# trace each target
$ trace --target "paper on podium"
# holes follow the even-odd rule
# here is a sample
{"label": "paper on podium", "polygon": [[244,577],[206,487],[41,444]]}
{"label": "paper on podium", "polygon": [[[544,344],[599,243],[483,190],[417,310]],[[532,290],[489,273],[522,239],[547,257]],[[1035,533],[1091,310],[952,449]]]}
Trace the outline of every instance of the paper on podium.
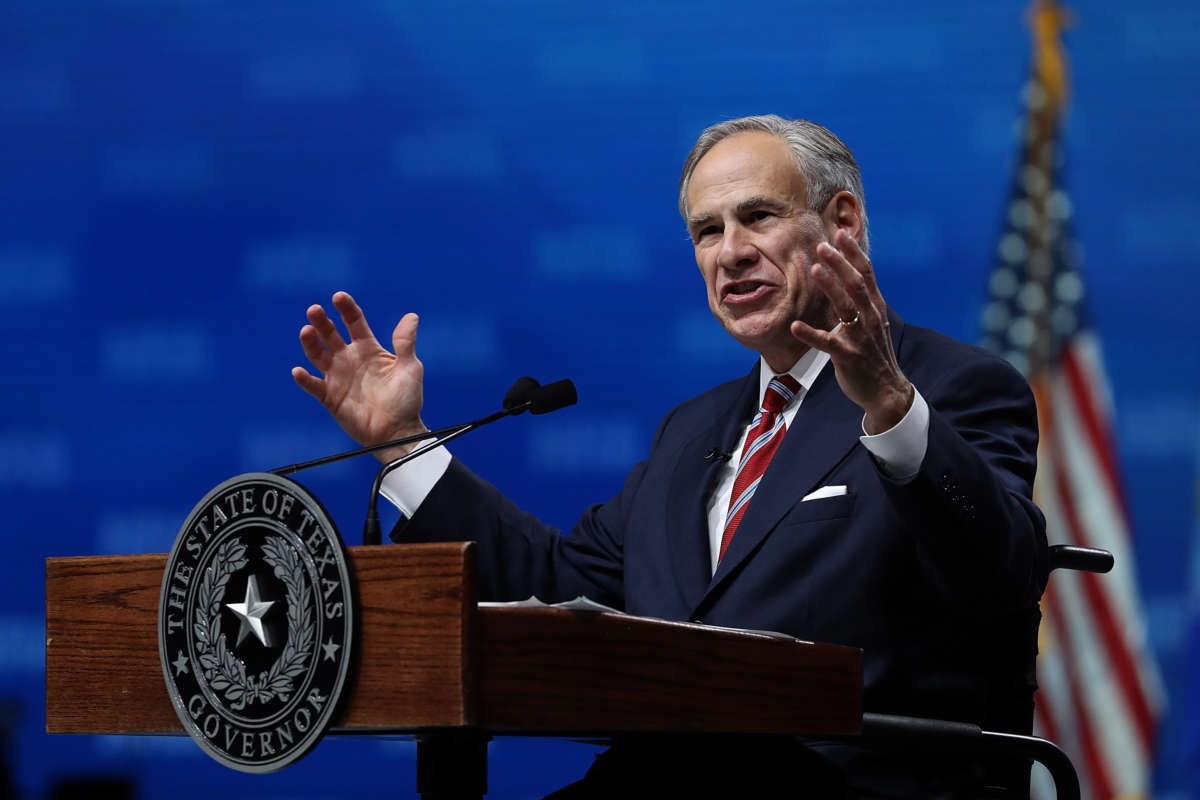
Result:
{"label": "paper on podium", "polygon": [[580,596],[568,601],[552,604],[548,604],[535,596],[531,596],[527,600],[502,602],[479,602],[478,607],[531,608],[557,608],[571,610],[602,612],[620,614],[625,613],[613,608],[596,602],[584,596]]}
{"label": "paper on podium", "polygon": [[[596,602],[584,596],[579,596],[574,599],[559,603],[549,604],[534,596],[525,600],[500,602],[477,602],[479,608],[549,608],[618,614],[625,615],[623,611]],[[775,638],[803,641],[787,634],[771,631],[747,629],[709,625],[703,623],[687,622],[682,624],[693,625],[713,630],[721,630],[742,633],[750,633]]]}

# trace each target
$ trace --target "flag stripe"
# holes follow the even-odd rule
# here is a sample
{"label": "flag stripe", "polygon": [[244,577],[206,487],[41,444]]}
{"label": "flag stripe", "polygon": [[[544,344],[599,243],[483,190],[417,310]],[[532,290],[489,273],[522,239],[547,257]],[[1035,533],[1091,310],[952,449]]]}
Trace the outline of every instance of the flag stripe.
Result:
{"label": "flag stripe", "polygon": [[[1150,747],[1154,734],[1154,713],[1151,708],[1151,701],[1133,654],[1132,642],[1141,643],[1145,638],[1140,625],[1128,608],[1122,608],[1116,597],[1131,596],[1137,589],[1132,586],[1122,593],[1114,575],[1098,576],[1085,571],[1081,577],[1093,617],[1121,691],[1132,716],[1142,747]],[[1089,527],[1081,522],[1071,482],[1080,480],[1082,469],[1070,469],[1061,463],[1056,463],[1055,476],[1056,487],[1065,508],[1070,538],[1077,546],[1094,547],[1091,536],[1099,527]],[[1054,444],[1062,449],[1062,441],[1055,431]],[[1104,497],[1105,505],[1116,506],[1114,498]],[[1116,548],[1105,542],[1105,547],[1121,554],[1124,548]],[[1129,576],[1128,565],[1122,565],[1123,576]],[[1123,619],[1124,625],[1117,625],[1118,615]],[[1097,497],[1084,499],[1096,503]],[[1116,521],[1116,517],[1109,517],[1110,521]]]}
{"label": "flag stripe", "polygon": [[1037,734],[1054,741],[1058,741],[1062,738],[1059,732],[1058,724],[1048,702],[1042,702],[1043,696],[1039,693],[1035,707],[1035,726]]}
{"label": "flag stripe", "polygon": [[[1038,682],[1041,687],[1037,697],[1037,708],[1046,710],[1046,716],[1055,723],[1055,732],[1048,737],[1057,742],[1069,753],[1076,764],[1081,785],[1081,797],[1097,797],[1091,790],[1091,773],[1082,755],[1083,747],[1080,741],[1084,727],[1077,715],[1072,693],[1071,655],[1069,646],[1062,646],[1066,639],[1061,604],[1055,602],[1052,591],[1048,590],[1043,600],[1043,620],[1039,637],[1046,643],[1041,649],[1037,663]],[[1061,519],[1057,506],[1052,497],[1040,502],[1045,512],[1048,527],[1061,528]],[[1042,793],[1038,798],[1052,798],[1056,795]]]}
{"label": "flag stripe", "polygon": [[[1113,524],[1119,523],[1120,529],[1116,532],[1122,544],[1112,546],[1118,557],[1116,566],[1101,582],[1102,586],[1111,590],[1115,608],[1119,614],[1118,622],[1131,649],[1143,692],[1155,718],[1159,715],[1165,702],[1161,679],[1154,661],[1148,655],[1150,648],[1144,620],[1136,602],[1139,595],[1133,553],[1133,536],[1127,507],[1123,496],[1110,499],[1114,511],[1101,518]],[[1111,419],[1111,405],[1099,342],[1085,332],[1074,339],[1073,355],[1102,419]],[[1112,425],[1105,425],[1109,433],[1110,452],[1116,452],[1112,442]]]}
{"label": "flag stripe", "polygon": [[[1117,499],[1103,490],[1104,480],[1094,448],[1088,449],[1089,438],[1076,428],[1081,416],[1073,412],[1075,395],[1068,383],[1055,375],[1049,383],[1063,388],[1050,394],[1051,398],[1067,396],[1072,404],[1056,404],[1049,415],[1051,428],[1047,438],[1054,452],[1056,489],[1064,503],[1065,518],[1072,542],[1084,546],[1101,546],[1123,556],[1127,552],[1128,528]],[[1083,583],[1108,654],[1114,665],[1119,687],[1129,708],[1143,747],[1148,749],[1153,741],[1155,724],[1151,698],[1157,694],[1143,677],[1133,649],[1146,643],[1140,619],[1131,606],[1138,593],[1131,566],[1122,560],[1119,567],[1103,577],[1083,572]]]}
{"label": "flag stripe", "polygon": [[[1056,631],[1064,654],[1063,663],[1067,670],[1071,710],[1074,716],[1079,746],[1084,758],[1088,779],[1094,792],[1094,796],[1100,798],[1111,798],[1112,794],[1105,763],[1101,757],[1093,734],[1094,730],[1087,706],[1082,696],[1079,667],[1066,626],[1059,616],[1055,614]],[[1057,586],[1051,584],[1046,591],[1052,605],[1062,607],[1057,600],[1059,592]]]}
{"label": "flag stripe", "polygon": [[1099,462],[1103,467],[1109,491],[1119,504],[1124,517],[1128,519],[1128,507],[1119,476],[1115,455],[1116,450],[1107,416],[1101,414],[1094,400],[1091,389],[1095,384],[1084,377],[1081,360],[1086,357],[1076,345],[1065,349],[1061,361],[1063,372],[1070,386],[1077,410]]}
{"label": "flag stripe", "polygon": [[[1096,574],[1084,572],[1077,575],[1059,575],[1053,580],[1080,584],[1088,606],[1078,610],[1079,622],[1092,629],[1092,636],[1098,635],[1103,655],[1103,673],[1117,685],[1126,714],[1112,707],[1118,698],[1111,692],[1099,693],[1096,704],[1111,707],[1105,718],[1132,716],[1137,729],[1131,733],[1139,737],[1138,750],[1147,750],[1153,734],[1153,722],[1126,642],[1114,623],[1114,616],[1108,598],[1100,588]],[[1071,541],[1083,546],[1090,546],[1090,533],[1081,523],[1071,478],[1079,479],[1080,470],[1070,468],[1063,457],[1064,448],[1057,422],[1060,415],[1055,410],[1049,415],[1052,427],[1047,436],[1054,464],[1051,472],[1055,492]]]}
{"label": "flag stripe", "polygon": [[[1044,687],[1038,698],[1039,705],[1053,702],[1053,714],[1058,723],[1058,741],[1073,756],[1084,784],[1091,784],[1097,791],[1087,796],[1106,799],[1111,791],[1136,793],[1144,784],[1148,753],[1136,730],[1123,693],[1116,688],[1118,681],[1099,624],[1093,598],[1084,587],[1089,580],[1099,590],[1097,575],[1061,571],[1053,577],[1043,602],[1045,619],[1053,635],[1038,661],[1039,681]],[[1067,478],[1078,468],[1064,458],[1063,437],[1063,419],[1062,382],[1058,382],[1058,392],[1049,389],[1056,381],[1044,378],[1035,385],[1044,428],[1036,497],[1046,515],[1048,528],[1058,539],[1077,540],[1079,521],[1076,497]]]}
{"label": "flag stripe", "polygon": [[[1060,446],[1061,469],[1069,484],[1086,538],[1081,540],[1074,536],[1064,538],[1072,543],[1104,548],[1114,553],[1117,561],[1113,571],[1105,576],[1102,583],[1122,631],[1133,633],[1140,631],[1140,616],[1136,607],[1137,590],[1130,555],[1128,523],[1114,497],[1104,490],[1105,479],[1078,424],[1078,416],[1070,403],[1060,403],[1052,408],[1049,425]],[[1050,375],[1051,397],[1067,396],[1066,382],[1060,374]]]}
{"label": "flag stripe", "polygon": [[[1063,717],[1071,734],[1061,743],[1070,748],[1088,782],[1098,788],[1095,797],[1109,797],[1098,792],[1112,788],[1113,777],[1131,769],[1136,772],[1137,764],[1128,760],[1130,752],[1121,721],[1127,717],[1115,693],[1089,691],[1090,687],[1111,685],[1112,677],[1089,611],[1079,586],[1080,573],[1064,571],[1054,576],[1049,585],[1043,602],[1047,619],[1051,622],[1058,659],[1056,665],[1064,677],[1055,688],[1058,693],[1056,706],[1064,708]],[[1068,530],[1068,499],[1043,486],[1038,496],[1049,523],[1057,530]],[[1047,444],[1047,454],[1038,483],[1054,483],[1047,477],[1060,472],[1062,467]],[[1047,665],[1044,657],[1038,664],[1039,676],[1046,675]],[[1094,724],[1093,720],[1104,720],[1105,724]]]}
{"label": "flag stripe", "polygon": [[1143,776],[1148,752],[1137,737],[1128,707],[1119,691],[1092,691],[1091,686],[1110,686],[1117,680],[1107,651],[1097,631],[1095,618],[1090,614],[1089,601],[1084,586],[1086,580],[1084,574],[1069,572],[1055,577],[1053,600],[1061,609],[1061,628],[1067,638],[1065,652],[1072,671],[1072,692],[1076,692],[1087,713],[1081,719],[1093,741],[1104,768],[1107,783],[1120,794],[1132,786],[1136,786]]}

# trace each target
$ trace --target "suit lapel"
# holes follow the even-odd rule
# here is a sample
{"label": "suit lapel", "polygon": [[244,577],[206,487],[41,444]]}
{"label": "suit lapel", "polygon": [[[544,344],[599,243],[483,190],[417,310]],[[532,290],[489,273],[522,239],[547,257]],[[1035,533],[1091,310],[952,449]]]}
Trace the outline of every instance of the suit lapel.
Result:
{"label": "suit lapel", "polygon": [[713,412],[714,424],[697,435],[682,448],[671,479],[667,507],[673,511],[667,517],[668,537],[672,568],[686,607],[693,608],[698,604],[710,582],[712,573],[707,520],[707,503],[724,461],[707,455],[712,449],[730,453],[736,446],[741,430],[753,413],[758,394],[759,370],[757,364],[745,379],[731,405],[715,408]]}

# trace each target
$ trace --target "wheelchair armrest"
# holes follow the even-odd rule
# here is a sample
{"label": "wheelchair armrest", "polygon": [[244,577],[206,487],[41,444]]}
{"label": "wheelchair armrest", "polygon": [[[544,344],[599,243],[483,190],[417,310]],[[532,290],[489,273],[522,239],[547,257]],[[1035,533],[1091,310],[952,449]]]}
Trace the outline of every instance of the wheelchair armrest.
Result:
{"label": "wheelchair armrest", "polygon": [[1108,573],[1114,565],[1114,556],[1106,550],[1060,544],[1051,546],[1049,550],[1049,571],[1061,568],[1098,573]]}
{"label": "wheelchair armrest", "polygon": [[864,713],[861,738],[924,752],[953,752],[1032,759],[1044,765],[1053,778],[1059,800],[1080,800],[1080,789],[1077,774],[1070,760],[1058,746],[1047,740],[1032,736],[985,731],[975,724],[873,713]]}

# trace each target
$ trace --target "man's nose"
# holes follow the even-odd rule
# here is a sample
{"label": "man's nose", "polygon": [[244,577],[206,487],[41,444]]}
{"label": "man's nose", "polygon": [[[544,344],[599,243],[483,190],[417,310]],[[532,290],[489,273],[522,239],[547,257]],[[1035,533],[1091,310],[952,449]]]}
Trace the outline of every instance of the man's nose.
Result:
{"label": "man's nose", "polygon": [[743,268],[755,262],[758,252],[752,242],[748,231],[740,225],[732,225],[725,228],[718,254],[718,263],[722,268],[730,270]]}

